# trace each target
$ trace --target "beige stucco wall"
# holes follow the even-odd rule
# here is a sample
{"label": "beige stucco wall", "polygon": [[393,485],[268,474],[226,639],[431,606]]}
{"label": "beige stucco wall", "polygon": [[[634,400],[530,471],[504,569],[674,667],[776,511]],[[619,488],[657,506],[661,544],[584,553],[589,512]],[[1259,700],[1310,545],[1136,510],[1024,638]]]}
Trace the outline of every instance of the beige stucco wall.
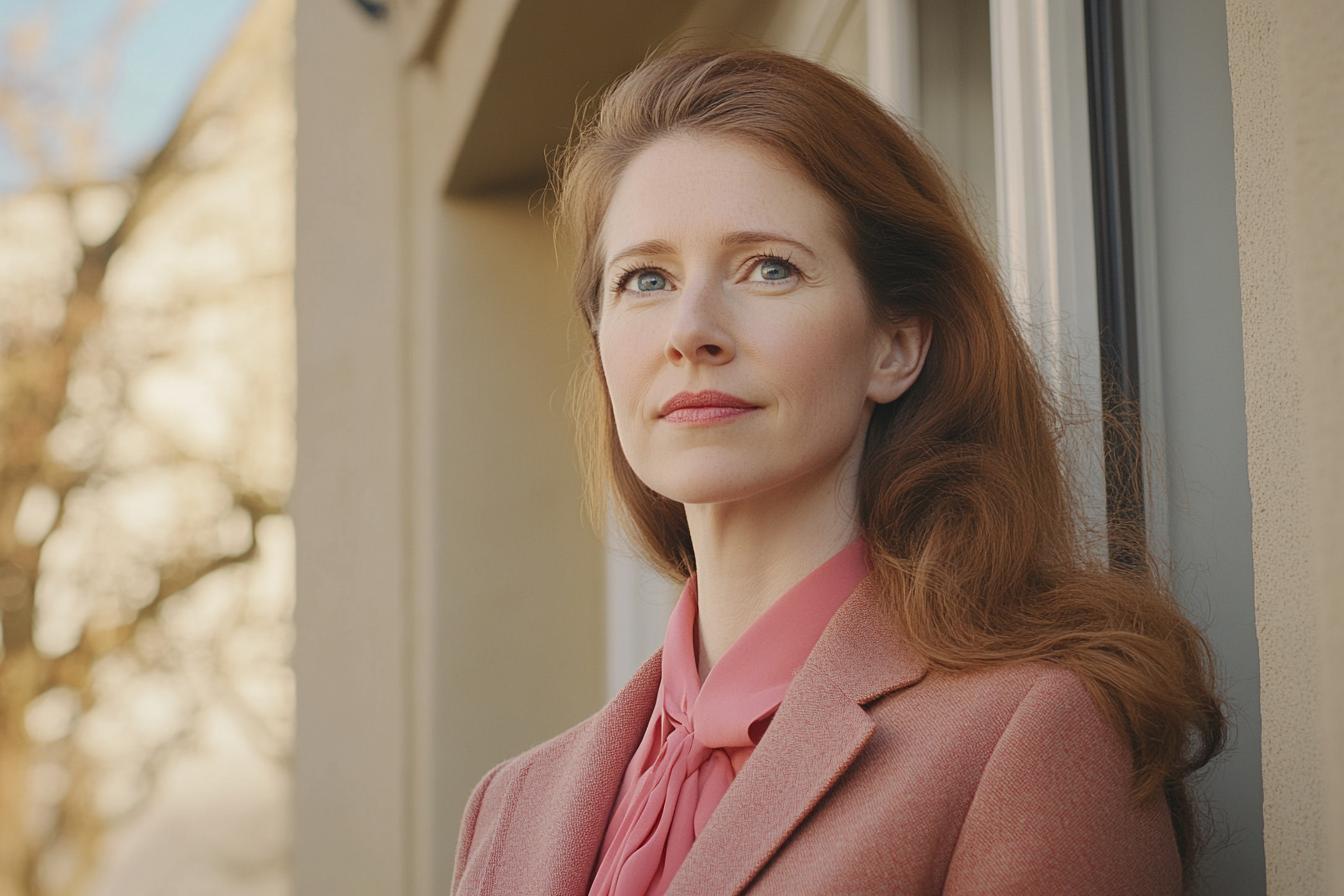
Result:
{"label": "beige stucco wall", "polygon": [[435,881],[451,880],[453,848],[462,812],[474,784],[494,765],[564,731],[601,707],[605,697],[602,548],[585,520],[566,397],[583,334],[572,327],[566,276],[558,265],[550,228],[528,193],[444,201],[438,221],[440,283],[437,427],[439,535],[436,551],[440,597],[436,614],[433,720],[436,829]]}
{"label": "beige stucco wall", "polygon": [[1289,174],[1290,254],[1300,344],[1309,518],[1313,537],[1311,567],[1319,634],[1320,717],[1324,766],[1327,870],[1332,894],[1344,893],[1344,477],[1344,299],[1344,5],[1335,0],[1289,3],[1282,24]]}
{"label": "beige stucco wall", "polygon": [[1250,473],[1254,513],[1257,626],[1260,640],[1268,891],[1272,894],[1344,893],[1344,588],[1344,405],[1339,396],[1344,338],[1344,54],[1344,6],[1334,0],[1228,0],[1228,21],[1235,127]]}

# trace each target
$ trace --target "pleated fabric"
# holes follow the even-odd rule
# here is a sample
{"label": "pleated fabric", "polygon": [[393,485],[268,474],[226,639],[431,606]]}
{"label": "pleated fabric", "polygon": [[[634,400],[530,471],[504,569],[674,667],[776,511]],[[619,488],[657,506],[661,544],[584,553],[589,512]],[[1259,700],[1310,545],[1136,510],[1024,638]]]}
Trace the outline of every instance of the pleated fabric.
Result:
{"label": "pleated fabric", "polygon": [[655,708],[640,745],[630,760],[606,833],[589,896],[662,896],[706,823],[769,725],[793,678],[817,642],[830,619],[868,573],[865,543],[855,540],[783,595],[733,644],[701,684],[698,673],[696,643],[697,593],[694,575],[687,584],[669,620],[662,656],[662,677]]}

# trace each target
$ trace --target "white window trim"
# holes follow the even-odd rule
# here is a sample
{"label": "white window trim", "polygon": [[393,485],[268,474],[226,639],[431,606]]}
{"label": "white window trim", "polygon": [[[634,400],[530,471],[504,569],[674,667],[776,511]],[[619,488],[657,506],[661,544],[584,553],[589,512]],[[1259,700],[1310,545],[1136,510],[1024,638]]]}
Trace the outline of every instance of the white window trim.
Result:
{"label": "white window trim", "polygon": [[875,96],[896,114],[917,125],[920,120],[920,59],[917,0],[866,0],[867,32],[868,87]]}
{"label": "white window trim", "polygon": [[1072,455],[1087,523],[1105,527],[1105,492],[1101,453],[1101,403],[1096,280],[1087,89],[1086,51],[1082,4],[1037,0],[990,0],[991,60],[993,76],[999,253],[1001,266],[1011,298],[1048,382],[1063,395],[1070,425],[1067,448]]}

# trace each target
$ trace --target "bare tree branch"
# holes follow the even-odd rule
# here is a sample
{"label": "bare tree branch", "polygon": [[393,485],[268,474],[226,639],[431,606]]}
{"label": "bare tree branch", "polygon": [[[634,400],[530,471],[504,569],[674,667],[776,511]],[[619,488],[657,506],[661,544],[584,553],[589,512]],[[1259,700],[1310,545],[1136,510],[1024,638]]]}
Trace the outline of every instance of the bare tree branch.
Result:
{"label": "bare tree branch", "polygon": [[[72,242],[72,282],[66,295],[56,298],[60,317],[0,343],[0,619],[4,646],[0,658],[0,896],[46,896],[79,888],[91,872],[109,819],[94,799],[102,761],[73,735],[29,734],[32,710],[40,700],[78,701],[73,727],[107,706],[104,669],[131,669],[138,677],[181,668],[192,650],[214,658],[214,667],[194,666],[190,713],[206,704],[228,707],[260,734],[265,719],[250,717],[245,693],[227,681],[229,632],[250,625],[242,595],[230,597],[232,617],[184,650],[165,634],[190,616],[166,611],[181,596],[183,609],[197,606],[185,592],[208,596],[218,592],[200,584],[216,573],[249,565],[260,558],[259,526],[283,511],[283,486],[250,483],[242,470],[173,442],[130,401],[126,372],[105,357],[122,312],[107,304],[108,272],[115,259],[151,257],[132,247],[153,245],[158,236],[137,240],[141,226],[164,208],[168,217],[180,213],[173,198],[200,173],[191,153],[202,128],[216,116],[231,116],[238,92],[259,75],[246,66],[234,68],[225,90],[201,90],[165,145],[127,184],[126,213],[98,246]],[[0,124],[15,145],[30,150],[47,195],[63,196],[71,221],[92,181],[90,159],[79,157],[99,126],[59,109],[59,91],[44,93],[0,56]],[[111,425],[157,440],[148,458],[188,479],[202,467],[211,467],[205,489],[222,487],[232,500],[232,509],[189,512],[190,527],[162,545],[130,533],[144,521],[111,513],[109,481],[128,483],[142,468],[109,459]],[[42,563],[100,536],[100,526],[111,526],[137,552],[115,570],[124,577],[83,587],[88,561],[66,561],[69,579],[55,578],[37,606],[39,577],[52,571]],[[59,755],[70,775],[70,786],[52,807],[51,823],[39,832],[30,826],[32,767]],[[152,735],[139,768],[148,782],[194,728],[190,724],[171,736]],[[85,456],[52,451],[53,433],[79,433],[79,426],[103,428]],[[49,503],[54,493],[54,508],[36,535],[31,515],[22,533],[15,528],[26,495]],[[80,400],[86,377],[110,362],[118,372],[103,399]],[[124,0],[110,41],[122,41],[131,21],[154,0]],[[69,875],[46,875],[41,860],[61,849],[72,860]],[[153,342],[130,350],[142,374],[157,362]],[[85,611],[51,611],[62,600],[85,601]],[[51,134],[66,142],[59,160],[48,155]],[[49,626],[58,617],[74,620],[63,633]],[[237,518],[246,513],[248,540],[244,548]],[[175,308],[191,308],[190,300],[174,296]],[[69,179],[59,191],[49,186],[57,176]],[[105,401],[108,417],[99,417],[97,401]],[[120,607],[125,617],[107,620]],[[99,84],[114,80],[105,70]]]}

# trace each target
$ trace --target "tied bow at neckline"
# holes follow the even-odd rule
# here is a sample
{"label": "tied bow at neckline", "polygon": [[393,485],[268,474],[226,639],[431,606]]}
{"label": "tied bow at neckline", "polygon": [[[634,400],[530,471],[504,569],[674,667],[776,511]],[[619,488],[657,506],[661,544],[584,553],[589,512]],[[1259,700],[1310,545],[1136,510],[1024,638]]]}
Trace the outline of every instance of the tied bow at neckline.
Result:
{"label": "tied bow at neckline", "polygon": [[695,841],[774,716],[796,672],[802,666],[833,614],[868,573],[865,544],[857,539],[784,594],[736,641],[701,684],[696,661],[697,590],[692,576],[670,618],[662,658],[662,678],[649,728],[629,765],[604,842],[589,896],[658,896],[665,892]]}

